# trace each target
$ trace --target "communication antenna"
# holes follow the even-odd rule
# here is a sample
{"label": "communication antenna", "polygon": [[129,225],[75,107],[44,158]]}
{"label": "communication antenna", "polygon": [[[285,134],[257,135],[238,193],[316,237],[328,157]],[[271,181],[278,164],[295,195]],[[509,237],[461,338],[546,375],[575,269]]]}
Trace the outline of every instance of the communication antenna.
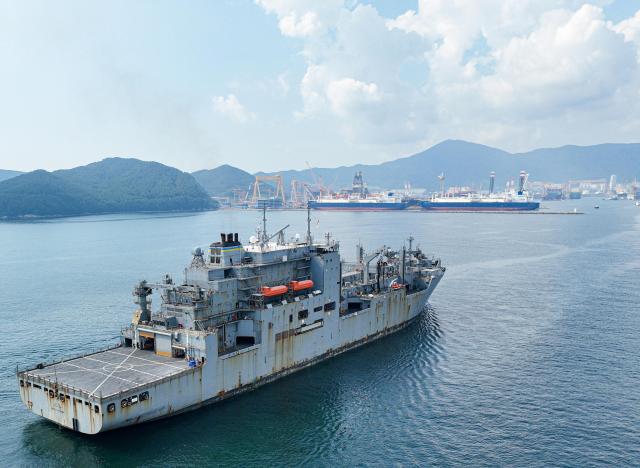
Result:
{"label": "communication antenna", "polygon": [[307,228],[306,243],[310,246],[312,245],[311,226],[311,222],[310,207],[308,203],[307,206]]}

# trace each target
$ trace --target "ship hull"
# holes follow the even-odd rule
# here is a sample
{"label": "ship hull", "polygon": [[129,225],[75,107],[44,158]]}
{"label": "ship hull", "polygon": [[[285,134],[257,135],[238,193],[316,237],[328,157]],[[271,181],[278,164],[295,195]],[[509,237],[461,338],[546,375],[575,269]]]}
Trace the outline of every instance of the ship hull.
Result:
{"label": "ship hull", "polygon": [[531,211],[536,210],[540,207],[540,202],[452,202],[443,202],[423,201],[420,205],[423,210],[430,211]]}
{"label": "ship hull", "polygon": [[365,203],[352,203],[344,202],[346,203],[334,202],[316,202],[312,201],[308,203],[311,209],[318,210],[345,211],[384,211],[403,210],[409,205],[403,202],[397,203],[398,202]]}
{"label": "ship hull", "polygon": [[[269,325],[263,328],[261,344],[219,356],[215,335],[206,338],[211,353],[203,365],[183,370],[157,381],[112,395],[100,396],[78,393],[72,388],[56,388],[55,399],[40,388],[45,384],[29,372],[18,373],[22,400],[31,411],[64,427],[88,434],[93,434],[168,417],[226,399],[251,390],[295,372],[398,331],[410,324],[424,311],[428,299],[442,277],[441,274],[433,277],[425,289],[408,294],[404,289],[390,291],[375,298],[368,308],[344,315],[337,310],[321,312],[326,314],[321,326],[315,327],[290,321],[294,314],[302,308],[313,308],[313,303],[298,302],[262,310],[264,323]],[[145,391],[150,397],[133,405],[120,405],[128,398],[141,396]],[[64,403],[57,399],[58,391],[67,395]],[[90,359],[101,360],[99,352]],[[112,404],[115,410],[108,411]]]}
{"label": "ship hull", "polygon": [[344,346],[341,348],[329,351],[306,362],[304,362],[265,377],[257,379],[253,382],[240,386],[209,399],[180,409],[174,409],[170,414],[169,412],[147,418],[142,418],[134,422],[128,422],[122,423],[103,429],[102,432],[128,426],[134,424],[140,424],[164,419],[179,414],[196,410],[205,406],[214,404],[229,399],[256,389],[264,385],[268,384],[299,371],[310,367],[330,359],[346,352],[351,351],[397,332],[407,327],[416,321],[422,313],[419,314],[406,321],[399,324],[383,330],[374,335],[365,337],[357,341]]}

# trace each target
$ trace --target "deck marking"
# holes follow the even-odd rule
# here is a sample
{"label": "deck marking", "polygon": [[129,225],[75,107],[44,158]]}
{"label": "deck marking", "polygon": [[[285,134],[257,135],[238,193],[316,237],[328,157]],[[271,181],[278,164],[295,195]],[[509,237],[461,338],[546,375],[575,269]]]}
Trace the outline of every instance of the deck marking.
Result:
{"label": "deck marking", "polygon": [[[144,358],[137,356],[132,356],[136,359],[138,359],[146,361],[154,364],[158,364],[168,366],[182,371],[183,370],[187,368],[185,367],[181,367],[170,364],[165,362],[159,361],[155,361],[150,359]],[[120,353],[113,351],[110,350],[106,352],[113,353],[117,354],[123,357],[123,353]]]}
{"label": "deck marking", "polygon": [[[117,366],[93,391],[89,393],[91,395],[96,394],[95,393],[113,374],[116,370]],[[118,365],[121,365],[125,363],[135,352],[135,347],[130,354],[124,358],[124,360]],[[118,377],[116,376],[116,378],[120,378]],[[125,380],[127,379],[122,379]]]}
{"label": "deck marking", "polygon": [[[49,376],[61,373],[68,372],[81,372],[79,371],[88,372],[92,372],[96,374],[105,376],[109,377],[107,374],[95,369],[87,368],[68,362],[66,362],[63,364],[79,368],[75,371],[67,371],[57,372],[57,371],[45,374],[35,373],[30,375],[42,377],[45,376],[49,377]],[[147,382],[140,382],[134,381],[113,375],[112,378],[124,381],[128,383],[136,385],[141,385]],[[88,392],[88,389],[80,388],[78,386],[78,389],[87,393],[92,394]],[[45,379],[49,382],[54,383],[49,379]],[[69,385],[64,383],[61,385]]]}
{"label": "deck marking", "polygon": [[[116,379],[122,380],[133,384],[141,384],[138,382],[134,381],[120,377],[116,376],[110,376],[105,373],[100,371],[100,370],[95,369],[87,368],[77,365],[69,363],[65,363],[72,366],[77,367],[82,370],[96,373],[100,375],[107,375],[107,378],[112,377]],[[94,392],[88,392],[90,395]]]}
{"label": "deck marking", "polygon": [[132,371],[137,372],[148,375],[154,377],[159,377],[160,375],[155,374],[137,369],[137,367],[142,366],[147,366],[152,364],[128,364],[129,367],[121,369],[117,368],[122,366],[122,364],[118,364],[114,363],[93,358],[85,357],[86,359],[98,362],[105,364],[102,368],[103,371],[108,372],[108,369],[104,368],[109,367],[115,366],[115,372],[127,372]]}

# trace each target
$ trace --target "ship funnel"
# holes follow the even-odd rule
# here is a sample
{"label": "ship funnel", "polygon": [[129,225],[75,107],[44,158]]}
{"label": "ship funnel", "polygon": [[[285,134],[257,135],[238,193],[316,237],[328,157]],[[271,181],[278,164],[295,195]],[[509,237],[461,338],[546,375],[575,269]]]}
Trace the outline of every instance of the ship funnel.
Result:
{"label": "ship funnel", "polygon": [[494,191],[495,181],[495,172],[492,171],[490,174],[489,192],[491,195]]}
{"label": "ship funnel", "polygon": [[239,237],[238,233],[234,233],[234,242],[237,242],[235,243],[239,242]]}
{"label": "ship funnel", "polygon": [[221,241],[223,243],[227,242],[226,241],[226,234],[224,233],[220,233]]}

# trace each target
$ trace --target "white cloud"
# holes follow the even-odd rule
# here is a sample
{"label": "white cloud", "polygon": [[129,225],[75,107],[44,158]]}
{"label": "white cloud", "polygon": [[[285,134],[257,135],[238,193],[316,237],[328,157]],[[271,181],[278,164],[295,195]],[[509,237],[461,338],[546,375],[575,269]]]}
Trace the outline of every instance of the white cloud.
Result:
{"label": "white cloud", "polygon": [[333,112],[342,117],[349,117],[354,113],[363,110],[369,109],[371,104],[375,104],[380,102],[382,98],[379,88],[375,83],[367,83],[349,78],[335,80],[330,82],[327,87],[326,93]]}
{"label": "white cloud", "polygon": [[622,21],[614,27],[615,31],[623,34],[626,40],[635,42],[636,44],[640,46],[640,10],[632,17]]}
{"label": "white cloud", "polygon": [[486,102],[500,109],[521,112],[534,112],[534,117],[543,117],[551,112],[562,112],[571,108],[588,106],[613,96],[627,87],[629,78],[636,74],[635,49],[625,42],[623,37],[615,31],[605,22],[601,8],[590,5],[585,5],[575,12],[564,10],[550,12],[544,15],[541,26],[526,36],[513,38],[503,47],[492,52],[496,65],[495,73],[480,79],[480,88]]}
{"label": "white cloud", "polygon": [[215,96],[213,99],[213,105],[215,111],[237,123],[245,123],[255,119],[255,114],[249,111],[242,105],[234,94],[230,94],[226,97],[222,96]]}
{"label": "white cloud", "polygon": [[286,36],[297,37],[306,37],[320,34],[325,32],[336,21],[343,3],[341,0],[324,0],[320,1],[308,0],[255,0],[264,10],[277,16],[279,21],[279,28],[282,34]]}
{"label": "white cloud", "polygon": [[611,140],[634,141],[640,122],[640,109],[637,103],[640,86],[640,13],[615,25],[606,20],[602,7],[608,0],[586,2],[578,0],[420,0],[418,11],[408,11],[396,18],[383,18],[373,6],[289,0],[256,0],[266,11],[278,15],[281,34],[304,38],[302,53],[308,65],[300,84],[303,106],[295,115],[334,126],[355,145],[385,147],[391,156],[396,151],[411,151],[445,138],[466,138],[517,150],[542,144],[589,143]]}

